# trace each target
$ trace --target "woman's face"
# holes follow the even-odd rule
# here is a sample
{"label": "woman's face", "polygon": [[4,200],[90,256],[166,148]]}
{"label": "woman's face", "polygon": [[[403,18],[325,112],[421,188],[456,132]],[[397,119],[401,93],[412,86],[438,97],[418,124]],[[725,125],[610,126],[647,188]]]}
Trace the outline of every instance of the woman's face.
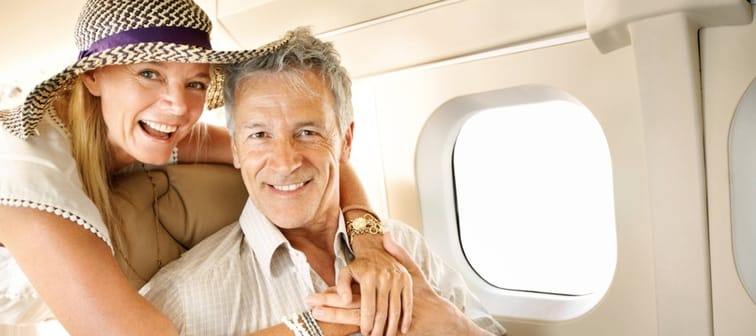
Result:
{"label": "woman's face", "polygon": [[126,166],[135,160],[150,164],[165,164],[169,158],[172,150],[190,131],[202,113],[206,90],[210,82],[209,66],[205,64],[175,63],[160,62],[128,65],[115,65],[99,68],[84,75],[84,82],[91,94],[100,97],[104,120],[108,130],[108,136],[114,168]]}

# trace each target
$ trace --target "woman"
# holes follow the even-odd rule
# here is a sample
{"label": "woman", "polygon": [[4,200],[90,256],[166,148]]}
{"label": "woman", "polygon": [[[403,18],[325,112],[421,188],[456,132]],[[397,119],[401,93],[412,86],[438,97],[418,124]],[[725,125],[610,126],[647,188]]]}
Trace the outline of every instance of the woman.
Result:
{"label": "woman", "polygon": [[[231,163],[229,137],[225,130],[207,126],[203,136],[204,148],[197,148],[191,138],[201,135],[196,124],[204,101],[210,109],[221,105],[220,78],[215,65],[239,62],[274,49],[279,45],[269,45],[256,50],[227,52],[213,51],[209,44],[210,21],[204,12],[190,0],[136,0],[110,1],[88,0],[80,15],[76,30],[77,45],[81,51],[77,62],[35,88],[20,108],[0,112],[0,241],[4,246],[0,250],[0,323],[28,323],[56,317],[71,335],[123,335],[175,334],[175,329],[165,317],[132,289],[112,256],[119,251],[119,232],[108,194],[110,177],[140,164],[158,165],[178,161]],[[375,284],[379,300],[394,297],[389,292],[411,290],[407,273],[393,273],[392,279],[376,279],[381,270],[401,266],[383,250],[380,236],[367,236],[355,242],[357,259],[350,271],[361,285]],[[353,197],[342,204],[358,210],[345,213],[348,219],[364,214],[365,195],[353,173],[348,170],[343,173],[347,190],[341,193]],[[381,330],[387,319],[398,319],[401,303],[383,303],[371,307],[391,307],[363,321],[363,330]]]}

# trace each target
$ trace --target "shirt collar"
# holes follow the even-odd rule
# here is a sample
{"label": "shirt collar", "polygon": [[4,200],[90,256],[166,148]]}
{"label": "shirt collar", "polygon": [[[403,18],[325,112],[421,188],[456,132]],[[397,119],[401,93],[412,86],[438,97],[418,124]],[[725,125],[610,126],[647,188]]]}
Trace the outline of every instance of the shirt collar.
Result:
{"label": "shirt collar", "polygon": [[[282,248],[287,252],[286,255],[290,255],[294,249],[285,237],[275,225],[271,223],[265,215],[248,199],[239,220],[242,231],[244,235],[244,240],[248,247],[253,253],[259,265],[261,265],[270,273],[270,267],[277,251]],[[343,215],[340,213],[338,226],[334,243],[334,250],[337,258],[343,258],[346,263],[352,262],[354,254],[349,242]]]}

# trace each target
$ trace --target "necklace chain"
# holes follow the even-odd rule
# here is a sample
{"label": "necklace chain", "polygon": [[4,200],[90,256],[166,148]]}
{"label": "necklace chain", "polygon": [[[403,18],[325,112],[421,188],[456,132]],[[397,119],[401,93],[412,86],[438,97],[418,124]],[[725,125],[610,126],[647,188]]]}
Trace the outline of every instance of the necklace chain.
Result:
{"label": "necklace chain", "polygon": [[161,268],[163,265],[160,251],[159,234],[159,227],[163,225],[160,223],[159,208],[157,196],[157,187],[151,173],[146,168],[144,164],[141,165],[143,169],[149,178],[152,189],[152,195],[153,197],[152,202],[152,206],[154,218],[156,255],[157,257],[158,268]]}

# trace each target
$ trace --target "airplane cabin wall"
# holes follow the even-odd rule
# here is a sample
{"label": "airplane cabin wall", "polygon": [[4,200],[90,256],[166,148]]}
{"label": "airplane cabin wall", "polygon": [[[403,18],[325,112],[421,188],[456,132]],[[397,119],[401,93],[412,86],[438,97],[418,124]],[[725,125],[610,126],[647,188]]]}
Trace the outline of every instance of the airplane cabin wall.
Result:
{"label": "airplane cabin wall", "polygon": [[[603,300],[591,311],[576,319],[564,321],[548,321],[500,317],[513,335],[656,335],[657,317],[654,272],[654,249],[645,147],[644,130],[633,50],[626,48],[602,55],[589,39],[561,45],[457,64],[450,55],[467,56],[504,46],[515,46],[586,28],[575,25],[575,17],[546,14],[550,31],[538,33],[539,22],[508,27],[509,20],[487,21],[490,13],[500,13],[505,16],[540,17],[536,12],[526,12],[532,2],[518,1],[465,1],[424,13],[333,37],[350,70],[373,87],[390,215],[428,232],[433,224],[422,221],[414,167],[416,141],[427,117],[445,101],[461,95],[532,84],[548,85],[565,91],[576,98],[594,112],[606,134],[613,159],[617,219],[618,261],[615,278]],[[392,37],[401,32],[398,27],[413,27],[404,37],[438,45],[436,55],[428,54],[423,62],[389,66],[376,70],[368,64],[366,71],[351,56],[355,52],[353,41],[362,41],[364,50],[393,48]],[[472,21],[467,25],[450,27],[442,25],[460,13],[486,13],[480,21]],[[488,47],[456,50],[455,38],[492,41]],[[438,34],[450,29],[459,29],[470,32],[467,36]],[[580,1],[571,1],[568,7],[581,9]],[[549,6],[540,5],[538,11],[550,13]],[[500,43],[490,36],[499,36]],[[434,59],[443,63],[434,64]],[[371,41],[367,47],[364,41]]]}
{"label": "airplane cabin wall", "polygon": [[[416,141],[428,116],[443,103],[461,95],[532,84],[545,85],[567,91],[592,111],[604,130],[610,147],[614,171],[618,259],[615,277],[604,298],[592,310],[574,320],[556,321],[499,316],[513,335],[752,335],[756,330],[745,317],[755,309],[752,302],[743,297],[732,269],[725,275],[711,274],[732,264],[716,259],[726,258],[727,242],[713,242],[709,251],[709,229],[714,238],[726,237],[727,225],[713,223],[713,215],[723,216],[724,210],[708,213],[706,208],[722,199],[720,195],[707,194],[713,183],[706,175],[718,153],[709,153],[713,140],[704,137],[703,119],[710,107],[704,107],[699,69],[706,74],[709,66],[719,69],[723,64],[699,63],[698,28],[751,22],[751,6],[735,0],[708,1],[651,1],[639,2],[586,0],[586,27],[575,27],[575,16],[565,15],[563,22],[541,3],[538,10],[548,13],[548,31],[538,32],[539,22],[508,26],[506,18],[490,22],[490,15],[534,17],[529,1],[465,1],[332,37],[358,80],[369,83],[373,88],[390,215],[428,232],[439,229],[422,219],[414,163]],[[512,48],[583,29],[595,38],[482,59],[473,57],[504,46]],[[405,30],[402,40],[430,45],[422,50],[422,57],[404,61],[389,57],[385,63],[363,56],[370,51],[395,48],[393,37]],[[482,18],[460,26],[444,25],[461,12]],[[731,314],[724,299],[739,295],[738,314]],[[446,33],[456,29],[473,32],[467,35]],[[488,46],[474,45],[467,40],[488,41]],[[601,18],[598,26],[590,24],[597,16]]]}
{"label": "airplane cabin wall", "polygon": [[711,268],[713,323],[715,335],[756,335],[756,303],[750,299],[737,273],[733,248],[731,205],[733,201],[730,196],[729,136],[734,113],[743,93],[756,76],[756,65],[753,60],[756,59],[756,23],[752,22],[748,25],[740,26],[705,28],[701,32],[701,70],[703,94],[704,122],[708,200],[709,232],[711,255]]}
{"label": "airplane cabin wall", "polygon": [[[656,335],[656,323],[652,233],[649,223],[650,215],[643,133],[633,55],[631,50],[624,50],[608,55],[601,55],[588,39],[579,42],[429,70],[388,75],[375,80],[376,110],[380,128],[390,213],[394,216],[411,221],[412,217],[405,215],[419,208],[414,167],[415,144],[425,120],[440,105],[451,98],[472,93],[531,84],[548,85],[565,91],[575,97],[596,115],[606,134],[613,160],[617,219],[618,261],[614,280],[604,299],[590,312],[574,320],[553,322],[507,318],[502,318],[512,335],[583,335],[587,333],[599,335]],[[435,224],[423,221],[422,225],[427,237],[435,228]],[[495,147],[482,149],[496,154]],[[438,252],[449,247],[435,246]]]}

